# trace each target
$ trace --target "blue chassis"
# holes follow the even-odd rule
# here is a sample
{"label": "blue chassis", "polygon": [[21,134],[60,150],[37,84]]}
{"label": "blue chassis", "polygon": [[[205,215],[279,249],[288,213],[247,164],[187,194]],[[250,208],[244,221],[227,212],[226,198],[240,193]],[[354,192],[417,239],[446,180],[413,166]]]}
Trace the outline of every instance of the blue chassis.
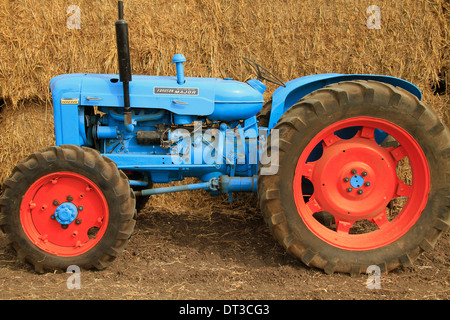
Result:
{"label": "blue chassis", "polygon": [[[145,189],[150,179],[156,183],[166,183],[171,181],[182,180],[186,177],[195,177],[201,179],[201,183],[164,188],[148,189],[136,192],[139,196],[198,189],[209,190],[212,194],[229,193],[231,199],[232,192],[241,191],[257,192],[256,186],[258,163],[249,163],[248,152],[249,148],[248,141],[236,146],[245,150],[245,163],[237,163],[235,159],[222,164],[198,164],[182,163],[174,164],[167,161],[168,154],[122,153],[111,153],[105,152],[101,154],[114,161],[120,170],[138,172],[149,178],[140,180],[130,180],[130,185],[136,189]],[[387,83],[404,89],[412,93],[420,100],[422,95],[419,89],[409,82],[398,78],[378,75],[364,75],[356,74],[346,75],[332,73],[306,76],[287,82],[285,87],[279,87],[272,96],[272,106],[268,128],[268,132],[274,127],[283,114],[287,110],[300,99],[310,93],[331,84],[343,81],[362,80],[370,80]],[[79,102],[72,105],[61,105],[61,99],[79,101],[86,97],[80,96],[81,88],[69,81],[66,86],[58,87],[59,91],[53,90],[55,85],[59,80],[79,77],[81,74],[58,76],[52,79],[50,85],[53,97],[54,107],[56,145],[68,144],[85,145],[87,140],[84,125],[84,109]],[[255,115],[245,120],[243,127],[237,127],[241,136],[247,137],[249,132],[255,139],[254,132],[259,133]],[[109,88],[99,88],[93,87],[89,90],[94,93],[110,90],[109,105],[116,107],[122,107],[122,96]],[[156,77],[162,81],[174,82],[174,77]],[[208,84],[222,79],[207,79],[203,79],[208,91]],[[204,112],[208,108],[207,104],[200,101]],[[188,83],[190,78],[186,78]],[[145,100],[145,96],[140,98]],[[95,101],[90,105],[95,105]],[[175,112],[178,110],[169,110]]]}

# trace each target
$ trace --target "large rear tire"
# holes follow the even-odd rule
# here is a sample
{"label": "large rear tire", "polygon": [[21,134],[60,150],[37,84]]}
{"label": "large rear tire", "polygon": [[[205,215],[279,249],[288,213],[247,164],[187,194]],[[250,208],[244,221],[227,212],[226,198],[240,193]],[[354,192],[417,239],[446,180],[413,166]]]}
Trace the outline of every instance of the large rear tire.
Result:
{"label": "large rear tire", "polygon": [[426,106],[410,93],[387,84],[370,81],[351,81],[331,85],[310,94],[293,106],[284,114],[275,128],[279,131],[279,171],[274,175],[260,175],[258,182],[258,193],[262,213],[274,236],[291,254],[299,258],[307,265],[322,269],[327,273],[340,272],[354,274],[365,273],[369,266],[378,265],[385,272],[403,266],[411,266],[420,253],[431,250],[442,233],[448,229],[450,224],[449,206],[450,152],[450,136],[449,131],[431,108]]}
{"label": "large rear tire", "polygon": [[37,272],[56,270],[64,270],[72,264],[85,269],[104,269],[124,250],[135,227],[135,198],[125,174],[117,168],[114,162],[92,149],[68,145],[49,148],[31,155],[17,165],[10,176],[4,183],[4,190],[0,200],[0,227],[7,235],[10,243],[22,261],[31,263]]}

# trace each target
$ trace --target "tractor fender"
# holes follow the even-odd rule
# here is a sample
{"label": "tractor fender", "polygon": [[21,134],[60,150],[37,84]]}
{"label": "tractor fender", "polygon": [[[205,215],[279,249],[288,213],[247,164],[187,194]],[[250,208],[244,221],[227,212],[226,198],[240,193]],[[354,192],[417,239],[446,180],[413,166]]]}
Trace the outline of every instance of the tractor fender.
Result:
{"label": "tractor fender", "polygon": [[389,76],[379,75],[349,74],[350,75],[343,74],[332,73],[328,74],[323,74],[304,76],[285,83],[285,87],[280,87],[276,89],[272,96],[272,105],[268,129],[273,128],[284,113],[287,110],[305,96],[310,93],[331,84],[344,81],[363,80],[371,80],[390,84],[394,86],[402,88],[415,95],[420,101],[422,97],[421,91],[413,84],[405,80],[398,78]]}

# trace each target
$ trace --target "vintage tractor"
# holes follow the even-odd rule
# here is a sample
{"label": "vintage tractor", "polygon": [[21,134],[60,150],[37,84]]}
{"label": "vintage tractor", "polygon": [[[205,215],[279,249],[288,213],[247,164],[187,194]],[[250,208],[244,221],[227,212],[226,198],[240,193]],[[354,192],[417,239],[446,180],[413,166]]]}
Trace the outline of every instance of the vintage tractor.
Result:
{"label": "vintage tractor", "polygon": [[[116,26],[120,75],[94,74],[67,74],[54,77],[49,84],[53,99],[56,145],[32,154],[18,164],[4,184],[0,204],[0,225],[20,258],[32,264],[38,272],[75,266],[104,269],[124,250],[135,227],[136,212],[149,196],[170,192],[199,189],[207,190],[213,195],[252,192],[257,194],[261,211],[275,239],[291,254],[307,265],[322,269],[327,273],[340,272],[354,274],[365,273],[369,266],[377,265],[383,273],[403,265],[409,267],[421,252],[431,250],[442,233],[448,229],[450,221],[450,132],[432,109],[422,103],[420,90],[409,82],[389,76],[371,75],[320,74],[302,77],[285,83],[257,63],[246,59],[256,72],[257,78],[244,83],[230,79],[184,77],[183,54],[174,54],[176,76],[131,76],[127,23],[123,18],[123,4],[119,0],[119,19]],[[280,85],[268,102],[263,103],[264,80]],[[198,182],[153,189],[153,184],[181,181],[188,177],[198,178]]]}

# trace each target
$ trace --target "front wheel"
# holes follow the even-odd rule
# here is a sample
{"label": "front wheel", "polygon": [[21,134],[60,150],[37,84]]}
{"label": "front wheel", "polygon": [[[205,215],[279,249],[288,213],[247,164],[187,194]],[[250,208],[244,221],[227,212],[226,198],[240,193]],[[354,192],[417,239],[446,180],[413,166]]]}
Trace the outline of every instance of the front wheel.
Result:
{"label": "front wheel", "polygon": [[101,156],[96,150],[74,146],[62,146],[49,148],[31,155],[16,166],[11,175],[4,183],[4,191],[0,200],[0,227],[7,235],[11,245],[21,259],[32,264],[37,272],[48,270],[65,269],[72,264],[86,269],[93,268],[102,269],[109,265],[125,247],[135,226],[134,214],[135,210],[135,199],[125,174],[117,169],[116,165],[109,159]]}
{"label": "front wheel", "polygon": [[450,222],[448,203],[450,168],[449,162],[450,140],[449,132],[434,112],[406,91],[378,82],[356,81],[330,85],[307,96],[285,113],[276,127],[280,135],[279,172],[272,176],[260,176],[258,187],[262,212],[276,239],[292,254],[308,265],[320,268],[327,272],[364,273],[369,265],[377,265],[385,272],[401,266],[410,266],[422,251],[431,250],[442,232],[448,229]]}

